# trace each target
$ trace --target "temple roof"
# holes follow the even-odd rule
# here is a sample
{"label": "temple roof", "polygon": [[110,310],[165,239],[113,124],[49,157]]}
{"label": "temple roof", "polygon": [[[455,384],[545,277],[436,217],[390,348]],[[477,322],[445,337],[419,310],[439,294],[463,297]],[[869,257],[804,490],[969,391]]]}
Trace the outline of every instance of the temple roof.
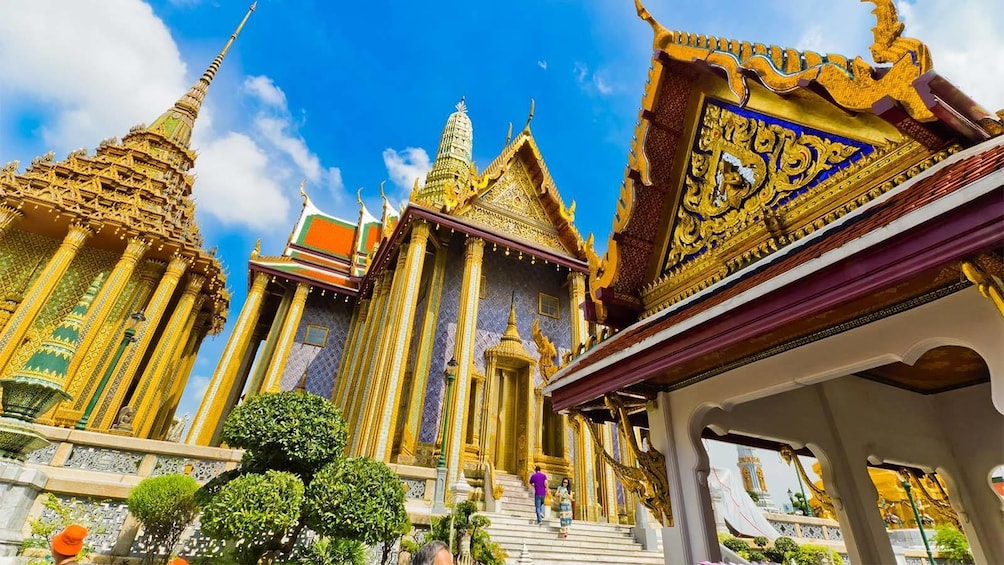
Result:
{"label": "temple roof", "polygon": [[300,214],[281,256],[260,256],[257,246],[249,261],[251,269],[310,283],[346,294],[357,294],[360,279],[364,275],[370,256],[375,250],[383,236],[385,222],[395,223],[398,215],[384,198],[383,220],[377,219],[362,202],[361,194],[357,195],[359,210],[358,219],[354,222],[337,217],[320,210],[309,198],[301,185],[303,204]]}

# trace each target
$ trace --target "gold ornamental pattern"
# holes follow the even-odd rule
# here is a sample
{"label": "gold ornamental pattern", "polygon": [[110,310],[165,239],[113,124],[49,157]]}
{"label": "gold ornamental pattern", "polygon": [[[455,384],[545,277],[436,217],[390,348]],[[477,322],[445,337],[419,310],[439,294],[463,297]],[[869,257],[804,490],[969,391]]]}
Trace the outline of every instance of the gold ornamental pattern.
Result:
{"label": "gold ornamental pattern", "polygon": [[705,108],[703,122],[691,155],[671,241],[663,267],[664,273],[694,256],[716,248],[728,234],[740,226],[759,221],[787,197],[797,197],[796,193],[817,181],[823,173],[846,164],[862,151],[860,147],[808,133],[800,133],[778,124],[740,115],[716,104],[708,103]]}

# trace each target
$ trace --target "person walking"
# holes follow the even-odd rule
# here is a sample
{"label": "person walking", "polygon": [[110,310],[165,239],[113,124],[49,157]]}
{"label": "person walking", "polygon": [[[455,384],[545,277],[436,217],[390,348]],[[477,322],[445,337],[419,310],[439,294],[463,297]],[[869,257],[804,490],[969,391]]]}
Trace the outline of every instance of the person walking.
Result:
{"label": "person walking", "polygon": [[563,538],[568,538],[568,529],[572,521],[572,503],[574,499],[570,480],[567,477],[562,479],[561,483],[557,490],[556,495],[558,502],[558,507],[560,523],[560,530]]}
{"label": "person walking", "polygon": [[454,565],[453,557],[447,545],[440,541],[434,540],[421,547],[411,558],[411,565]]}
{"label": "person walking", "polygon": [[535,467],[535,472],[529,479],[530,484],[534,487],[534,497],[537,525],[542,524],[544,511],[544,502],[548,491],[547,484],[547,476],[541,472],[541,468],[539,465]]}
{"label": "person walking", "polygon": [[71,524],[64,529],[53,536],[50,543],[50,548],[54,565],[63,565],[78,564],[77,556],[83,549],[83,543],[88,533],[86,528],[78,524]]}

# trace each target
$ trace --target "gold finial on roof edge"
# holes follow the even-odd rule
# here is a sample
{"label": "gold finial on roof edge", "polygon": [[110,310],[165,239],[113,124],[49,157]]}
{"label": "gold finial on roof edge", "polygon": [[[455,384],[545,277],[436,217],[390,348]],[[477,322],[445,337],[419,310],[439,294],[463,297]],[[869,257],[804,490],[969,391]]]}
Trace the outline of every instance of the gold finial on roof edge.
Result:
{"label": "gold finial on roof edge", "polygon": [[510,121],[508,125],[507,135],[506,136],[506,140],[503,146],[504,147],[508,146],[511,141],[512,137],[512,122]]}
{"label": "gold finial on roof edge", "polygon": [[299,192],[303,200],[303,206],[305,206],[309,203],[310,199],[306,191],[305,192],[305,187],[307,180],[305,177],[301,182],[299,186]]}
{"label": "gold finial on roof edge", "polygon": [[530,104],[530,108],[527,120],[523,130],[528,130],[534,116],[535,108],[535,100],[531,97]]}
{"label": "gold finial on roof edge", "polygon": [[363,201],[361,197],[361,192],[362,194],[363,187],[359,187],[357,190],[357,195],[356,193],[357,199],[357,203],[361,206],[363,206]]}
{"label": "gold finial on roof edge", "polygon": [[384,188],[386,181],[384,180],[380,182],[379,189],[379,193],[382,200],[386,202],[387,198],[385,194]]}

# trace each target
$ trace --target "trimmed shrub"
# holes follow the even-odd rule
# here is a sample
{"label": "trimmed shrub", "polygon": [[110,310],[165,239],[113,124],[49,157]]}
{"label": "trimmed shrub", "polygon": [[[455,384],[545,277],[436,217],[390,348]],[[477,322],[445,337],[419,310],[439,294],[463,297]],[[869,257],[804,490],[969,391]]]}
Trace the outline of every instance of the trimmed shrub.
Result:
{"label": "trimmed shrub", "polygon": [[[143,562],[147,564],[154,563],[166,564],[185,529],[192,523],[198,514],[198,507],[195,500],[195,494],[199,488],[198,483],[190,476],[170,474],[144,479],[132,489],[126,501],[130,513],[142,524],[145,535],[149,538],[150,545]],[[156,555],[161,546],[167,551],[161,556]]]}

